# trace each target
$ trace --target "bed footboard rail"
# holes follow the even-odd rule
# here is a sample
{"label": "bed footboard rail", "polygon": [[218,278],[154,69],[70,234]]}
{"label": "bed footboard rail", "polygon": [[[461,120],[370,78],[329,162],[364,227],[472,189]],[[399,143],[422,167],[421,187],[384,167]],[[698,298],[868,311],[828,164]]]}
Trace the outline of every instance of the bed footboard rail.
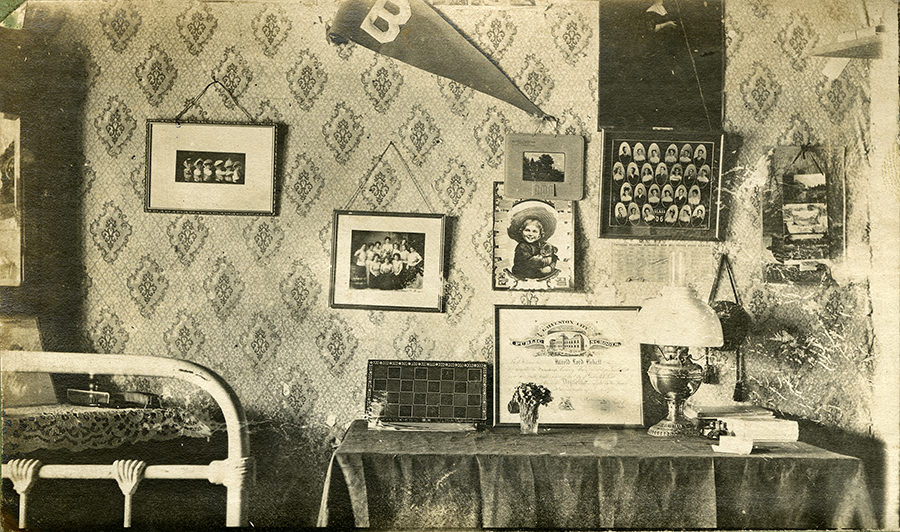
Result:
{"label": "bed footboard rail", "polygon": [[207,368],[188,361],[163,357],[108,354],[103,355],[61,352],[0,351],[0,372],[40,372],[64,374],[125,375],[174,378],[193,384],[210,394],[223,413],[227,432],[227,458],[204,465],[149,465],[137,460],[118,460],[111,464],[42,464],[35,460],[16,459],[3,464],[2,477],[10,479],[19,496],[19,528],[26,528],[28,492],[39,478],[91,479],[116,479],[125,497],[124,527],[131,526],[131,498],[142,479],[203,479],[226,486],[226,527],[247,526],[248,487],[255,479],[254,461],[249,452],[249,439],[245,414],[235,393],[221,377]]}

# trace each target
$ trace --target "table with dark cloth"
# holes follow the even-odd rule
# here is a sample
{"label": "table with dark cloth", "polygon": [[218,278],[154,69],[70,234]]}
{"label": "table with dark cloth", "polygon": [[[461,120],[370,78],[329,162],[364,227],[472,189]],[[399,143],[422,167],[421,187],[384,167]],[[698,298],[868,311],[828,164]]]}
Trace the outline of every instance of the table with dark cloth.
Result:
{"label": "table with dark cloth", "polygon": [[542,428],[538,435],[519,435],[517,427],[492,429],[481,432],[424,432],[369,430],[364,420],[354,421],[334,455],[325,483],[319,520],[320,526],[420,527],[631,528],[741,528],[764,529],[818,528],[872,528],[877,525],[866,485],[862,461],[831,452],[800,442],[762,445],[750,455],[718,454],[710,448],[711,441],[698,437],[675,439],[650,437],[644,430],[592,428]]}

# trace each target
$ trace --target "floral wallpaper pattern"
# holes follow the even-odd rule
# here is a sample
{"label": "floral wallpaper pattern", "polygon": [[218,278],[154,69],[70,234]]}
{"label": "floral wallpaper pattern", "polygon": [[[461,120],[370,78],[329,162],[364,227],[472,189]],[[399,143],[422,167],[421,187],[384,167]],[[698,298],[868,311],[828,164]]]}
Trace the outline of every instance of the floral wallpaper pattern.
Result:
{"label": "floral wallpaper pattern", "polygon": [[[352,44],[332,45],[325,36],[337,2],[196,2],[120,0],[112,2],[36,2],[28,11],[35,20],[55,20],[49,39],[85,58],[88,93],[85,103],[82,184],[85,281],[84,349],[104,353],[152,354],[185,358],[205,365],[227,378],[247,410],[256,431],[272,430],[286,438],[269,449],[251,503],[251,520],[259,525],[313,524],[330,444],[343,427],[361,415],[368,358],[492,360],[493,304],[633,305],[658,291],[665,279],[638,284],[615,274],[622,242],[596,239],[600,148],[596,131],[598,2],[577,1],[534,7],[523,1],[436,2],[438,9],[487,54],[533,100],[561,120],[555,130],[505,103]],[[809,48],[833,39],[863,15],[840,0],[817,2],[728,1],[726,12],[725,130],[742,138],[735,168],[726,173],[724,185],[731,208],[725,243],[687,244],[702,265],[689,280],[704,296],[711,285],[717,251],[729,251],[742,295],[758,325],[746,349],[751,399],[798,416],[861,433],[869,428],[870,372],[866,284],[850,280],[820,288],[763,284],[759,196],[766,185],[768,152],[775,144],[819,141],[852,147],[848,168],[849,241],[865,242],[866,211],[859,187],[859,159],[868,131],[867,64],[852,60],[840,77],[831,82],[821,73],[825,59],[808,56]],[[145,213],[143,207],[145,120],[174,118],[215,76],[256,119],[276,121],[286,126],[279,167],[279,216],[259,217]],[[584,274],[575,293],[491,292],[491,182],[503,179],[504,138],[509,131],[581,134],[587,139],[586,198],[577,205],[578,263]],[[452,216],[444,314],[329,309],[328,302],[332,212],[341,208],[423,212],[431,207]],[[246,121],[243,113],[219,86],[190,107],[183,120]],[[730,398],[729,357],[720,386],[705,385],[701,392],[715,399]],[[271,490],[294,489],[271,498]]]}

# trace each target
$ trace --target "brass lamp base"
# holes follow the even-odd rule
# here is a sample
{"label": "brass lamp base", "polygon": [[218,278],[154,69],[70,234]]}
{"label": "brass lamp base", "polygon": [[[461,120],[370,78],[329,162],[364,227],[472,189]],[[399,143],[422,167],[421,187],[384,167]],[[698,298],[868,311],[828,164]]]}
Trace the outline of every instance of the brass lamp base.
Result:
{"label": "brass lamp base", "polygon": [[704,372],[701,366],[692,362],[690,358],[686,347],[676,346],[663,346],[660,350],[660,359],[653,362],[647,372],[650,381],[655,390],[664,396],[667,404],[668,416],[647,430],[650,436],[667,437],[697,434],[697,429],[690,419],[684,415],[684,403],[699,387],[703,379]]}
{"label": "brass lamp base", "polygon": [[692,421],[682,415],[679,419],[672,420],[665,418],[648,429],[648,434],[652,436],[661,437],[669,437],[691,435],[696,435],[698,432],[696,427]]}

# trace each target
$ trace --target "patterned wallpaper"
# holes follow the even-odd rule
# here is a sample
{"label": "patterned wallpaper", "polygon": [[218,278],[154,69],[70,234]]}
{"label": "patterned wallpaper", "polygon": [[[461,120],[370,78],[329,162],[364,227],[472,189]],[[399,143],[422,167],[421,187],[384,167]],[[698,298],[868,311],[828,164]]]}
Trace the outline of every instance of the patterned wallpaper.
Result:
{"label": "patterned wallpaper", "polygon": [[[439,10],[496,62],[537,105],[561,119],[556,131],[585,135],[587,195],[576,211],[578,287],[576,293],[498,292],[491,291],[491,182],[502,179],[503,139],[507,132],[553,131],[510,105],[354,45],[333,46],[324,38],[337,2],[191,2],[127,1],[33,2],[27,17],[59,48],[80,56],[86,64],[81,183],[84,312],[81,349],[104,353],[154,354],[195,360],[221,374],[237,392],[264,444],[250,518],[257,524],[312,523],[331,438],[362,412],[366,361],[370,358],[493,360],[493,304],[637,304],[658,291],[664,278],[636,282],[622,274],[624,257],[634,243],[596,239],[600,147],[596,130],[598,2],[581,2],[500,8],[440,5]],[[861,434],[869,429],[871,367],[865,282],[850,274],[825,287],[764,285],[759,197],[766,184],[768,151],[775,145],[817,142],[848,146],[849,251],[841,271],[855,271],[865,266],[867,208],[859,170],[868,135],[868,75],[865,61],[851,61],[843,75],[830,83],[821,72],[826,60],[807,56],[808,50],[865,21],[859,9],[839,0],[812,3],[747,0],[727,3],[726,129],[744,142],[724,180],[731,212],[725,243],[679,245],[697,266],[690,280],[703,296],[709,291],[719,250],[730,252],[743,298],[757,322],[747,352],[751,399],[802,417]],[[286,124],[280,167],[279,216],[273,217],[155,214],[143,213],[145,120],[173,118],[213,77],[225,83],[254,119]],[[329,309],[328,302],[332,211],[341,208],[427,212],[428,206],[452,216],[444,314]],[[247,119],[222,92],[210,91],[185,115],[188,120],[243,121]],[[721,386],[703,385],[703,399],[728,400],[733,382],[733,356],[724,353]],[[662,257],[674,246],[641,247],[649,255]],[[206,399],[188,396],[183,401],[205,404]]]}

